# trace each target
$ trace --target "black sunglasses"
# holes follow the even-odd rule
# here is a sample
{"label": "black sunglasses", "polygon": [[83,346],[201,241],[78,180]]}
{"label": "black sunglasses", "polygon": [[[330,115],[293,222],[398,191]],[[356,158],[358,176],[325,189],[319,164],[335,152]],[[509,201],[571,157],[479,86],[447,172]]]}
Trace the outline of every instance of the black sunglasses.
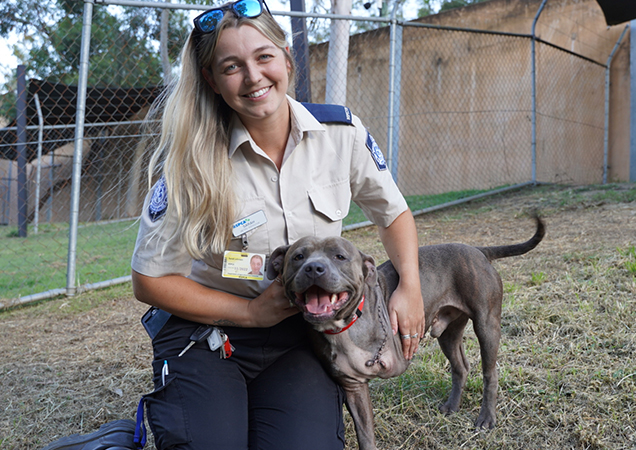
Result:
{"label": "black sunglasses", "polygon": [[237,17],[241,17],[254,18],[260,16],[263,12],[263,5],[267,11],[271,15],[269,9],[263,0],[238,0],[234,2],[226,4],[222,6],[208,10],[198,16],[193,20],[195,28],[201,33],[206,34],[213,32],[228,10],[232,10]]}

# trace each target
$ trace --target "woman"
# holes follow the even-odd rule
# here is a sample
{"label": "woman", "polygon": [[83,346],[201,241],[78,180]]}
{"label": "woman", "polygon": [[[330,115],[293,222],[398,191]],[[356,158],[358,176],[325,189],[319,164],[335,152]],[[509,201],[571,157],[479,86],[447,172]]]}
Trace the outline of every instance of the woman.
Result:
{"label": "woman", "polygon": [[[280,283],[241,276],[240,269],[252,254],[270,255],[274,249],[308,235],[339,235],[352,198],[378,226],[382,243],[402,278],[390,304],[393,332],[414,337],[403,340],[405,357],[411,359],[424,329],[424,316],[417,272],[417,236],[412,216],[384,164],[381,154],[357,117],[352,117],[344,107],[328,107],[315,115],[286,95],[295,70],[283,30],[263,7],[262,0],[240,0],[206,12],[195,19],[195,27],[182,51],[182,74],[161,105],[162,134],[149,169],[162,175],[146,198],[132,264],[134,295],[141,301],[173,314],[153,340],[155,392],[144,397],[157,448],[202,449],[343,449],[344,443],[342,411],[343,393],[326,374],[308,347],[301,318],[285,299]],[[220,326],[232,345],[213,351],[205,340],[184,351],[200,324]]]}

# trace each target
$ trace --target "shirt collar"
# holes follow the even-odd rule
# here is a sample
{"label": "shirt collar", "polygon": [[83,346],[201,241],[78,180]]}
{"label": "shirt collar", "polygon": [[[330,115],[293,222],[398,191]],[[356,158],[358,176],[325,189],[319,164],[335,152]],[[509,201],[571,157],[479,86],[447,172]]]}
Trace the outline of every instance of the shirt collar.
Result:
{"label": "shirt collar", "polygon": [[[288,96],[286,97],[290,106],[292,128],[290,136],[297,146],[305,132],[316,131],[325,131],[325,129],[305,107],[300,103]],[[248,131],[243,124],[236,113],[233,114],[230,125],[231,129],[229,151],[228,155],[231,159],[237,149],[247,141],[253,148],[257,148]]]}

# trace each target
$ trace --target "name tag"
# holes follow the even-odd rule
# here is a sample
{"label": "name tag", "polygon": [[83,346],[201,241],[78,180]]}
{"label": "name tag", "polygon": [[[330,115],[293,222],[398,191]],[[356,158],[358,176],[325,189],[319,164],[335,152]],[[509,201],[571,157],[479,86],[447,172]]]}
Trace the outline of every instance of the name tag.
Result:
{"label": "name tag", "polygon": [[255,280],[259,281],[264,279],[263,269],[264,270],[265,255],[261,254],[232,251],[225,251],[223,262],[222,277],[227,278],[251,280]]}
{"label": "name tag", "polygon": [[263,210],[260,210],[246,217],[241,219],[233,224],[233,228],[232,232],[234,237],[238,237],[243,235],[253,230],[266,223],[267,223],[267,219]]}

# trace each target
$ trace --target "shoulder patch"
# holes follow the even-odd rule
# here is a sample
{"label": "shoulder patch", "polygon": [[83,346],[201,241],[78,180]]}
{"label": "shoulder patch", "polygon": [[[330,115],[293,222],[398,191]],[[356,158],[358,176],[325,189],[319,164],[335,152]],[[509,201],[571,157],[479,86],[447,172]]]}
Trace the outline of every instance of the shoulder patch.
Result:
{"label": "shoulder patch", "polygon": [[301,103],[320,123],[336,123],[352,125],[352,115],[350,109],[344,106],[339,105],[308,103]]}
{"label": "shoulder patch", "polygon": [[152,222],[155,222],[161,218],[166,213],[168,201],[167,190],[164,176],[162,176],[155,185],[149,206],[149,215]]}
{"label": "shoulder patch", "polygon": [[367,131],[367,135],[366,144],[367,147],[370,151],[376,165],[379,171],[387,170],[387,165],[383,154],[372,135]]}

